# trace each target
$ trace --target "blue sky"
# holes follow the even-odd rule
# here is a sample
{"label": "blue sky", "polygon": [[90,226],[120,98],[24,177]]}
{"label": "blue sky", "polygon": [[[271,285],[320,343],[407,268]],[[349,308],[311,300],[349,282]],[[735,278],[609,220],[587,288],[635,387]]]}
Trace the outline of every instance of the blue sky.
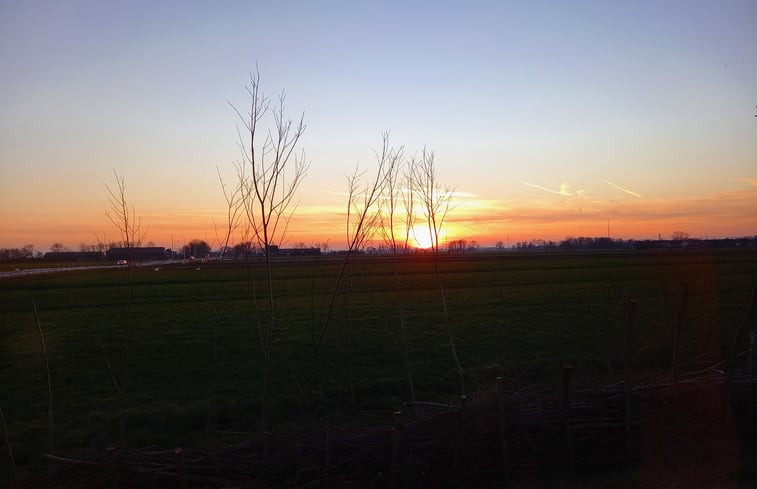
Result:
{"label": "blue sky", "polygon": [[[460,208],[500,216],[486,225],[486,235],[518,233],[542,210],[545,218],[525,234],[545,233],[557,237],[595,229],[562,220],[559,209],[610,214],[621,204],[627,217],[658,211],[647,228],[630,220],[626,235],[657,235],[661,219],[679,217],[689,202],[688,220],[671,221],[663,233],[687,226],[696,234],[755,234],[755,221],[745,209],[756,203],[757,165],[757,3],[748,1],[548,2],[266,2],[0,2],[0,107],[0,247],[33,242],[44,249],[56,234],[71,245],[91,241],[95,228],[106,234],[104,181],[111,179],[114,167],[126,178],[134,202],[147,221],[186,220],[185,234],[198,234],[223,207],[215,167],[231,178],[236,151],[235,115],[228,102],[244,107],[249,72],[259,66],[265,91],[272,96],[285,88],[292,118],[304,110],[308,129],[302,142],[312,166],[301,192],[302,209],[334,209],[344,204],[335,193],[345,188],[343,176],[359,162],[368,168],[382,131],[391,130],[392,141],[413,154],[427,145],[435,150],[443,179],[472,197]],[[740,206],[695,220],[703,208],[728,201],[734,192],[741,192]],[[473,233],[482,226],[461,223],[461,233]],[[728,216],[739,223],[729,232],[721,223]],[[706,218],[718,221],[711,233],[706,232]],[[608,181],[643,197],[639,199],[610,185]]]}

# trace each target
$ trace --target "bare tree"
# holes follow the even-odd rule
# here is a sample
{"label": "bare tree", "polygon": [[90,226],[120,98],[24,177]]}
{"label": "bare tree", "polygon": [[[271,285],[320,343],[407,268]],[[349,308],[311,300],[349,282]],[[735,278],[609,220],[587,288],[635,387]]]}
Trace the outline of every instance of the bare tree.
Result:
{"label": "bare tree", "polygon": [[[105,186],[108,193],[108,207],[105,211],[105,214],[118,231],[122,242],[125,248],[129,249],[140,246],[147,232],[147,228],[143,231],[141,225],[141,217],[137,216],[133,205],[129,203],[126,194],[126,186],[124,178],[119,176],[115,169],[113,171],[116,183],[115,187],[111,188],[106,182]],[[128,264],[131,266],[131,259]]]}
{"label": "bare tree", "polygon": [[420,160],[411,159],[411,164],[415,191],[418,197],[421,210],[431,238],[431,246],[434,259],[434,270],[437,280],[441,300],[443,319],[446,329],[453,359],[460,381],[461,395],[466,396],[464,372],[459,360],[451,324],[449,318],[447,303],[439,266],[440,242],[440,236],[445,219],[452,206],[453,188],[441,186],[437,178],[434,151],[424,148]]}
{"label": "bare tree", "polygon": [[400,160],[388,144],[388,134],[384,134],[381,154],[376,151],[377,166],[375,175],[365,183],[363,183],[364,172],[358,166],[352,174],[347,176],[348,193],[346,219],[346,237],[347,249],[338,272],[323,321],[314,341],[309,371],[308,390],[312,403],[312,384],[315,373],[317,357],[327,332],[331,325],[337,299],[343,291],[344,283],[348,273],[348,267],[356,253],[363,250],[365,246],[381,228],[382,212],[384,193],[389,177]]}
{"label": "bare tree", "polygon": [[[382,136],[382,150],[380,155],[376,153],[378,161],[386,160],[386,179],[384,193],[384,201],[381,225],[379,231],[384,242],[391,251],[398,251],[403,245],[401,236],[398,230],[399,226],[398,220],[402,205],[405,204],[406,211],[411,210],[412,206],[408,209],[406,196],[413,192],[403,192],[401,174],[403,168],[404,146],[394,148],[389,146],[389,133],[385,132]],[[412,214],[405,213],[406,218],[404,224],[406,245],[412,223]]]}
{"label": "bare tree", "polygon": [[689,233],[681,231],[674,231],[671,236],[671,240],[675,241],[679,241],[679,242],[688,240],[690,236],[689,237]]}
{"label": "bare tree", "polygon": [[[394,208],[389,208],[394,204],[387,194],[390,185],[399,170],[402,160],[403,148],[395,149],[389,145],[389,133],[382,133],[382,151],[374,151],[377,164],[377,172],[373,181],[363,184],[362,179],[365,173],[356,168],[355,172],[347,177],[348,191],[348,198],[346,222],[346,241],[349,245],[349,255],[364,251],[377,235],[383,235],[385,231],[383,223],[385,214],[393,215]],[[356,259],[348,263],[346,271],[346,285],[341,291],[348,308],[344,331],[340,334],[336,338],[348,363],[347,375],[351,399],[354,407],[356,404],[353,378],[352,347],[352,293]]]}
{"label": "bare tree", "polygon": [[383,154],[388,154],[392,163],[387,171],[387,178],[385,192],[385,202],[381,232],[384,242],[392,255],[395,266],[396,290],[399,307],[399,319],[401,348],[406,376],[408,383],[411,403],[416,403],[416,398],[412,370],[410,364],[405,307],[404,287],[403,283],[405,264],[409,250],[409,241],[415,220],[414,209],[414,197],[412,173],[403,161],[404,155],[404,147],[387,149],[388,145],[388,133],[384,134]]}
{"label": "bare tree", "polygon": [[33,244],[27,244],[23,246],[21,250],[21,254],[24,259],[33,259],[35,255],[35,248]]}
{"label": "bare tree", "polygon": [[[134,206],[127,200],[125,180],[113,169],[116,185],[112,188],[105,184],[108,195],[108,206],[104,212],[107,217],[116,228],[121,238],[121,247],[127,248],[128,265],[127,270],[127,293],[124,317],[124,368],[119,382],[113,375],[113,381],[121,400],[120,415],[120,435],[122,444],[126,442],[126,425],[125,416],[130,368],[131,308],[133,297],[133,286],[131,249],[140,246],[148,230],[142,230],[141,223],[141,217],[137,216]],[[103,351],[109,370],[112,375],[112,369],[104,348]]]}
{"label": "bare tree", "polygon": [[[282,242],[293,211],[293,201],[297,190],[308,170],[304,152],[296,152],[298,144],[305,130],[304,112],[296,123],[284,117],[286,95],[282,91],[276,104],[272,104],[260,89],[260,75],[258,70],[250,75],[250,85],[246,88],[250,98],[249,111],[244,114],[232,105],[244,126],[244,134],[239,130],[239,144],[242,158],[238,170],[238,197],[256,241],[264,252],[267,281],[267,306],[264,319],[259,321],[262,352],[264,356],[263,395],[261,406],[261,430],[267,433],[271,361],[274,339],[275,319],[274,286],[270,248]],[[261,126],[266,116],[272,117],[272,123],[267,129]]]}
{"label": "bare tree", "polygon": [[[231,238],[234,232],[239,228],[241,219],[244,213],[244,203],[241,185],[237,185],[230,189],[226,186],[221,175],[220,170],[217,170],[219,180],[226,204],[226,223],[223,235],[219,235],[219,230],[214,221],[213,222],[216,238],[221,248],[221,261],[228,252]],[[237,169],[243,173],[238,173],[238,183],[244,180],[243,166]]]}

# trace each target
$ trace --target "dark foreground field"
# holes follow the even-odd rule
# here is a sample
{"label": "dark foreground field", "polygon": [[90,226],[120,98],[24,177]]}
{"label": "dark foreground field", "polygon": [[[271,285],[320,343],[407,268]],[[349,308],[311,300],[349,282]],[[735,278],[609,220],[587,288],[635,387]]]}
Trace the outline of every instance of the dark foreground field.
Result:
{"label": "dark foreground field", "polygon": [[[260,319],[265,315],[267,287],[261,262],[233,262],[94,270],[0,280],[0,407],[6,427],[0,426],[0,481],[30,481],[49,470],[48,453],[68,458],[108,447],[216,447],[259,436],[264,357],[260,344]],[[631,371],[636,378],[671,367],[675,326],[680,323],[678,364],[711,365],[729,356],[757,278],[757,254],[753,251],[724,250],[719,252],[530,254],[485,254],[445,256],[440,263],[451,328],[469,393],[489,388],[502,376],[506,392],[548,397],[560,393],[565,363],[571,365],[571,391],[595,388],[623,381],[625,325],[632,324]],[[420,255],[399,265],[391,259],[365,256],[348,267],[343,289],[333,292],[341,257],[285,259],[274,264],[275,329],[271,368],[269,429],[274,434],[317,433],[327,425],[344,428],[392,423],[394,411],[424,416],[435,405],[459,405],[460,381],[452,357],[433,261]],[[734,465],[734,480],[754,480],[754,474],[740,458]],[[736,344],[738,352],[748,349],[753,320]],[[322,348],[312,354],[322,326],[327,325]],[[628,300],[635,300],[635,316],[628,320]],[[409,370],[418,403],[411,405]],[[333,315],[325,320],[333,298]]]}

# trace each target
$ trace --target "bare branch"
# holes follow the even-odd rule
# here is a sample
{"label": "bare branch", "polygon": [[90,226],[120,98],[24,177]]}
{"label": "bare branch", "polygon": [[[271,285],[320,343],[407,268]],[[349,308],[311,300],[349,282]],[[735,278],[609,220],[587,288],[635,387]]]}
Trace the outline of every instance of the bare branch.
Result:
{"label": "bare branch", "polygon": [[131,248],[140,246],[146,235],[148,229],[142,230],[141,223],[141,217],[137,216],[134,206],[130,204],[126,196],[126,186],[124,178],[119,176],[114,168],[115,187],[111,188],[106,182],[105,185],[107,192],[108,208],[105,209],[105,215],[116,228],[118,231],[125,248]]}
{"label": "bare branch", "polygon": [[434,268],[440,295],[443,317],[443,322],[446,327],[449,342],[454,363],[460,379],[461,395],[466,396],[465,377],[464,372],[458,356],[452,328],[450,323],[445,292],[439,267],[439,239],[444,221],[451,208],[451,202],[453,194],[453,189],[449,187],[442,187],[437,180],[435,160],[433,151],[424,148],[421,159],[412,163],[413,172],[414,190],[417,194],[431,238],[434,257]]}
{"label": "bare branch", "polygon": [[[229,197],[222,181],[221,183],[227,203],[227,215],[226,242],[237,227],[237,216],[246,217],[246,224],[264,253],[268,288],[266,316],[264,320],[258,319],[261,347],[264,356],[263,395],[261,406],[261,429],[265,432],[268,426],[269,383],[276,311],[275,307],[271,255],[272,246],[280,244],[285,237],[289,222],[296,207],[293,203],[294,197],[309,168],[303,151],[298,155],[295,151],[306,128],[303,114],[296,125],[285,117],[285,92],[281,92],[276,105],[272,107],[269,100],[261,90],[259,69],[250,74],[250,84],[246,88],[250,98],[249,112],[245,115],[232,104],[233,108],[246,130],[244,134],[237,128],[241,158],[237,166],[237,185]],[[272,119],[268,128],[261,128],[269,111]],[[260,142],[261,133],[265,135]]]}
{"label": "bare branch", "polygon": [[355,253],[361,250],[377,231],[381,222],[382,206],[382,199],[389,177],[394,173],[394,167],[398,162],[400,158],[389,158],[388,134],[384,134],[382,154],[377,154],[377,168],[374,178],[362,187],[361,180],[365,173],[357,165],[354,172],[347,176],[348,195],[346,220],[348,248],[336,279],[324,320],[314,343],[311,362],[309,387],[312,391],[312,381],[315,363],[326,333],[330,326],[337,298],[340,293],[348,264]]}
{"label": "bare branch", "polygon": [[219,169],[217,167],[217,173],[227,207],[225,234],[223,238],[219,238],[217,228],[215,222],[213,223],[216,234],[216,238],[222,247],[221,255],[221,259],[223,259],[228,248],[232,236],[240,224],[240,219],[244,204],[243,199],[243,187],[238,183],[232,190],[228,190],[224,182]]}

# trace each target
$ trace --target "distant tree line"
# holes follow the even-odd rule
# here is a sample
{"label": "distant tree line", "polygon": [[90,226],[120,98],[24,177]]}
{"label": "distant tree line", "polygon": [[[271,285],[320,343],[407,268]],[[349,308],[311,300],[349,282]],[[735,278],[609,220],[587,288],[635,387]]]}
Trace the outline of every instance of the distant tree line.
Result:
{"label": "distant tree line", "polygon": [[550,250],[557,251],[562,250],[566,251],[579,250],[601,250],[624,249],[631,249],[633,244],[632,240],[614,239],[603,237],[594,238],[590,237],[569,237],[564,240],[558,242],[549,240],[537,239],[518,242],[513,247],[519,250]]}
{"label": "distant tree line", "polygon": [[458,239],[447,242],[447,251],[451,253],[456,253],[475,252],[479,251],[481,247],[480,247],[479,243],[475,240]]}
{"label": "distant tree line", "polygon": [[42,257],[42,253],[35,250],[34,244],[28,244],[20,248],[4,248],[0,249],[0,261],[5,262],[27,261],[28,260],[38,259]]}
{"label": "distant tree line", "polygon": [[626,240],[603,237],[570,237],[558,242],[539,239],[517,242],[513,247],[518,250],[572,251],[583,250],[621,250],[625,249],[648,250],[685,249],[757,248],[757,236],[750,237],[730,238],[708,239],[690,238],[687,233],[675,232],[671,239]]}

